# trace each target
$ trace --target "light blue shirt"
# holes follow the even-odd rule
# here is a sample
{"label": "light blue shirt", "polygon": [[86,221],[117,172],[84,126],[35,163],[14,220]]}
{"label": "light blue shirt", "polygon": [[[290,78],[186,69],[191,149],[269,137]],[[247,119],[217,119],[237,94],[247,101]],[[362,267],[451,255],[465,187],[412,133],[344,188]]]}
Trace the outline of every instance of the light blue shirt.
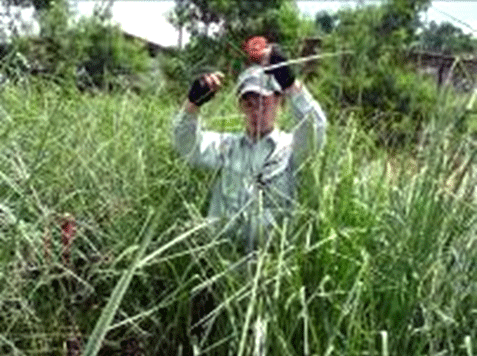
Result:
{"label": "light blue shirt", "polygon": [[266,235],[291,211],[294,204],[296,170],[312,152],[316,152],[324,143],[326,124],[326,118],[320,106],[312,97],[306,88],[302,87],[297,93],[288,94],[295,123],[292,132],[283,132],[275,128],[271,133],[255,142],[245,134],[215,132],[202,130],[197,116],[183,111],[178,114],[174,122],[174,141],[176,150],[190,163],[197,166],[221,170],[219,179],[214,183],[208,215],[210,219],[222,221],[235,236],[240,236],[248,251],[253,248],[261,231]]}

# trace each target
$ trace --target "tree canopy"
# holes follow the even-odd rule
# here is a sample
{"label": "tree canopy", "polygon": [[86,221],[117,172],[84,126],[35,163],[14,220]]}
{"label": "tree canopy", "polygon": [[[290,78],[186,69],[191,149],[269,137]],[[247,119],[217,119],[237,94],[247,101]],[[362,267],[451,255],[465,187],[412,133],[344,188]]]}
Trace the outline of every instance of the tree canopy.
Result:
{"label": "tree canopy", "polygon": [[257,0],[253,1],[235,0],[176,0],[176,5],[171,19],[173,23],[180,23],[185,25],[190,32],[194,35],[207,30],[208,25],[215,24],[224,29],[230,31],[238,31],[245,28],[258,18],[263,18],[280,8],[285,3],[291,3],[294,1],[286,0]]}
{"label": "tree canopy", "polygon": [[36,11],[47,9],[49,8],[54,1],[52,0],[1,0],[1,4],[5,7],[12,6],[27,7],[32,6],[34,7]]}
{"label": "tree canopy", "polygon": [[[259,34],[266,35],[273,40],[282,41],[291,35],[290,27],[300,28],[299,11],[295,0],[257,0],[253,1],[239,0],[176,0],[176,4],[169,18],[170,22],[177,27],[187,29],[193,38],[208,36],[242,40],[249,35],[255,35]],[[213,35],[210,30],[213,25],[215,30]]]}
{"label": "tree canopy", "polygon": [[433,20],[428,26],[424,28],[420,36],[420,43],[425,50],[450,54],[473,52],[477,51],[477,39],[473,38],[471,34],[465,34],[461,28],[455,26],[449,22],[445,22],[438,24]]}

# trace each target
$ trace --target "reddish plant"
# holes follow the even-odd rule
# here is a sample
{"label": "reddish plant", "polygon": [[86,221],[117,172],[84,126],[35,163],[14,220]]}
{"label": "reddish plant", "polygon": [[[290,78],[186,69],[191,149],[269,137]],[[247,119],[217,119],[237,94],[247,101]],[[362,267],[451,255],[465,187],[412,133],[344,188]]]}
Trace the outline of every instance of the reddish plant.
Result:
{"label": "reddish plant", "polygon": [[71,249],[72,243],[75,237],[76,231],[76,222],[74,217],[70,214],[65,214],[62,219],[60,227],[61,229],[61,237],[63,248],[62,256],[64,264],[70,264]]}

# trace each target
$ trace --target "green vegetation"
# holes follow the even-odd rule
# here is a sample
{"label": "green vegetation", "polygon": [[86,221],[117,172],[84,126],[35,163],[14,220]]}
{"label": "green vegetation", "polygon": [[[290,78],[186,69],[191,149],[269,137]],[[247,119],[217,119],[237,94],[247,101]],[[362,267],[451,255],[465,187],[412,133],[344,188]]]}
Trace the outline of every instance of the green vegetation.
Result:
{"label": "green vegetation", "polygon": [[[189,346],[189,299],[210,284],[216,303],[201,346],[206,354],[252,354],[254,336],[247,333],[259,319],[267,325],[266,350],[274,355],[317,354],[392,354],[433,355],[443,352],[465,355],[476,339],[473,314],[476,304],[474,172],[475,147],[471,136],[456,132],[452,124],[455,109],[444,105],[427,125],[422,145],[411,151],[387,152],[375,144],[372,133],[361,128],[360,110],[343,110],[331,115],[326,150],[312,158],[301,173],[299,206],[295,220],[280,228],[269,243],[260,247],[256,269],[232,268],[242,258],[232,253],[225,239],[209,234],[202,218],[213,173],[192,170],[170,149],[170,118],[179,106],[166,95],[137,95],[129,92],[94,95],[65,90],[55,84],[35,80],[25,86],[9,84],[1,90],[0,231],[1,242],[0,339],[2,354],[62,355],[65,340],[78,336],[85,344],[94,333],[87,350],[111,355],[133,339],[148,354],[185,354]],[[226,117],[235,114],[233,93],[226,89],[204,112],[213,128],[237,129],[241,120]],[[72,245],[70,265],[63,263],[59,224],[64,213],[75,215],[78,234]]]}
{"label": "green vegetation", "polygon": [[164,73],[167,78],[175,83],[183,92],[188,86],[192,78],[213,66],[214,69],[235,75],[245,68],[244,64],[247,60],[242,50],[242,45],[245,39],[252,35],[263,35],[280,44],[290,53],[297,54],[301,48],[303,38],[313,35],[314,29],[313,22],[304,18],[300,13],[294,1],[286,0],[263,1],[261,0],[252,2],[239,0],[215,1],[177,0],[175,9],[171,15],[171,22],[178,27],[183,27],[191,31],[190,41],[184,46],[183,50],[170,56],[166,55],[162,60]]}
{"label": "green vegetation", "polygon": [[359,108],[365,121],[361,124],[366,128],[380,131],[382,143],[393,146],[416,140],[416,133],[421,130],[423,122],[426,122],[436,114],[438,95],[435,79],[417,74],[405,59],[408,49],[406,42],[411,42],[412,36],[407,33],[405,26],[393,29],[386,25],[390,18],[389,9],[385,7],[366,7],[358,10],[347,10],[338,13],[339,23],[323,40],[321,48],[324,53],[337,53],[348,51],[352,53],[339,55],[336,60],[320,63],[319,73],[315,87],[320,88],[322,100],[332,106],[339,104],[341,108]]}
{"label": "green vegetation", "polygon": [[[247,264],[228,239],[210,230],[204,218],[211,184],[218,173],[192,169],[173,151],[171,143],[171,119],[184,99],[188,79],[208,64],[227,65],[227,52],[215,62],[199,61],[218,52],[223,44],[240,43],[240,38],[226,37],[224,41],[197,36],[184,51],[163,59],[164,76],[170,81],[139,91],[118,85],[103,91],[81,91],[73,84],[75,61],[107,59],[112,66],[100,75],[116,74],[118,69],[142,70],[142,52],[133,44],[131,57],[119,34],[114,42],[103,41],[105,27],[94,19],[83,22],[84,35],[73,34],[50,14],[51,27],[43,27],[55,43],[50,47],[24,45],[31,52],[56,61],[49,76],[26,76],[3,83],[0,88],[0,355],[64,355],[76,348],[85,355],[192,355],[192,344],[204,355],[254,355],[261,330],[267,355],[474,355],[477,348],[477,290],[475,110],[466,97],[447,88],[438,92],[435,84],[400,62],[402,48],[414,42],[415,13],[429,2],[393,0],[391,7],[365,8],[331,17],[319,15],[324,51],[352,50],[351,55],[321,59],[317,75],[306,79],[308,88],[323,105],[329,120],[325,150],[311,157],[299,172],[298,206],[293,218],[275,230],[270,241],[260,243],[256,260]],[[228,75],[226,88],[202,110],[206,126],[218,130],[242,130],[233,89],[233,75]],[[286,2],[280,2],[282,39],[297,36],[293,6]],[[198,325],[191,325],[191,301],[212,294],[211,307]],[[76,221],[75,239],[65,243],[65,223],[71,215]],[[195,341],[190,332],[201,325],[204,337]],[[280,116],[280,126],[289,129],[288,115]],[[209,3],[223,6],[234,2],[218,1]],[[9,68],[21,72],[20,66],[13,63]],[[49,11],[65,11],[53,4]],[[289,52],[296,43],[284,43]],[[60,55],[71,49],[71,57]]]}
{"label": "green vegetation", "polygon": [[[10,55],[3,53],[2,57],[6,56],[0,65],[0,71],[5,73],[14,80],[31,73],[43,76],[67,86],[79,86],[83,88],[103,88],[124,86],[124,82],[133,82],[137,86],[141,86],[139,75],[150,72],[152,63],[144,43],[136,39],[128,39],[118,25],[113,25],[111,21],[111,14],[96,11],[90,18],[73,19],[67,1],[63,0],[45,2],[37,11],[40,28],[40,35],[32,37],[15,37],[9,48]],[[14,62],[18,55],[22,56],[26,65],[20,66]],[[18,70],[12,70],[11,66]]]}
{"label": "green vegetation", "polygon": [[438,24],[432,21],[428,26],[424,28],[420,36],[419,46],[424,50],[442,53],[451,54],[474,53],[477,49],[477,40],[469,34],[465,34],[462,29],[455,26],[448,22]]}
{"label": "green vegetation", "polygon": [[[321,12],[316,15],[315,24],[301,16],[292,1],[280,1],[267,3],[257,2],[256,6],[263,12],[274,12],[275,16],[267,16],[252,7],[247,9],[253,12],[253,16],[244,16],[249,12],[237,13],[231,10],[233,5],[242,1],[218,1],[204,3],[200,1],[177,1],[175,23],[182,18],[182,25],[196,27],[201,16],[205,16],[213,23],[225,22],[215,36],[206,36],[198,30],[192,32],[190,41],[181,52],[169,56],[165,55],[161,62],[165,77],[174,84],[172,89],[184,92],[194,77],[214,64],[214,69],[233,74],[238,72],[237,68],[243,68],[246,61],[239,47],[248,34],[265,34],[269,40],[279,42],[291,59],[298,57],[303,45],[303,39],[316,34],[321,39],[318,53],[336,53],[335,61],[323,61],[319,63],[316,77],[313,83],[314,93],[329,110],[353,109],[362,111],[359,117],[364,118],[361,124],[365,129],[379,131],[378,139],[382,144],[390,146],[401,146],[415,141],[424,123],[434,116],[438,98],[436,79],[417,74],[412,63],[408,63],[407,56],[412,47],[419,39],[417,32],[420,25],[418,18],[419,12],[428,7],[429,1],[425,0],[408,1],[392,0],[384,3],[380,6],[364,6],[353,9],[342,10],[333,15]],[[191,11],[200,13],[191,19],[185,15]]]}

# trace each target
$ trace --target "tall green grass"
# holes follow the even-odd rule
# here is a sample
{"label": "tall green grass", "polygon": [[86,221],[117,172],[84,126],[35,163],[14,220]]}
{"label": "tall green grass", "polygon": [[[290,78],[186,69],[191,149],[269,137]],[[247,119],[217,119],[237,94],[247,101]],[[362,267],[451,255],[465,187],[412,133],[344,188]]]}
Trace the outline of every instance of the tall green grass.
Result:
{"label": "tall green grass", "polygon": [[[0,355],[65,355],[67,342],[75,341],[87,355],[111,355],[125,353],[126,344],[136,346],[146,355],[186,355],[195,352],[207,355],[252,355],[261,349],[272,355],[472,355],[476,340],[477,280],[475,230],[474,172],[475,144],[471,136],[455,130],[452,111],[442,109],[426,129],[421,142],[412,149],[389,152],[376,145],[373,134],[360,128],[357,110],[342,111],[331,117],[325,150],[311,157],[300,171],[298,207],[294,217],[278,227],[270,240],[261,244],[255,262],[245,262],[224,237],[211,233],[204,220],[209,188],[217,173],[195,170],[185,164],[172,150],[170,132],[171,118],[181,104],[163,91],[140,96],[128,92],[91,94],[69,91],[47,82],[33,82],[28,85],[2,87],[0,96]],[[204,110],[211,128],[233,130],[240,129],[233,93],[226,91]],[[59,221],[65,212],[75,216],[78,226],[70,266],[62,263]],[[203,336],[198,340],[191,338],[190,301],[205,290],[212,294],[213,306],[202,317]],[[151,207],[157,214],[151,219]],[[51,237],[51,247],[44,241]]]}

